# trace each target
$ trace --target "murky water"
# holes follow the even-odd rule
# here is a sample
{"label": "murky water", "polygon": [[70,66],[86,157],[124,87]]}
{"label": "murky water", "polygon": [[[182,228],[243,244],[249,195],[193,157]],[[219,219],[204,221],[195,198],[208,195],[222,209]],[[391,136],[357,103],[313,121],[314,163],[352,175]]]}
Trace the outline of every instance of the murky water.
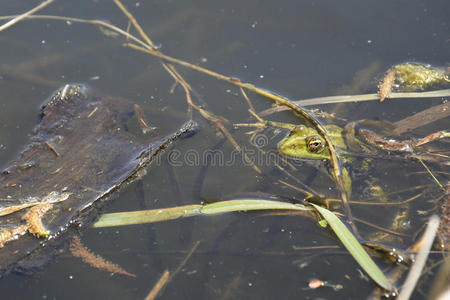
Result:
{"label": "murky water", "polygon": [[[155,43],[167,54],[295,99],[344,94],[375,93],[378,80],[392,64],[413,61],[448,67],[449,40],[448,13],[450,6],[446,1],[412,1],[369,3],[357,1],[290,1],[281,3],[273,1],[180,2],[176,1],[125,1],[126,5]],[[143,299],[166,268],[173,272],[196,241],[201,241],[199,248],[163,292],[160,299],[328,299],[332,298],[359,299],[367,297],[375,287],[372,282],[361,277],[357,264],[343,249],[333,248],[340,243],[330,231],[320,228],[313,220],[297,216],[266,216],[254,212],[195,218],[145,225],[104,229],[80,228],[81,241],[95,252],[136,274],[138,278],[128,278],[93,269],[65,251],[32,275],[12,274],[0,279],[1,299]],[[41,19],[25,21],[0,33],[0,164],[5,166],[27,141],[32,130],[39,120],[39,105],[60,86],[74,82],[87,84],[92,95],[124,97],[140,105],[152,126],[157,126],[161,134],[171,132],[187,119],[185,93],[178,85],[172,94],[173,80],[154,57],[122,46],[124,38],[105,35],[93,25]],[[264,176],[258,175],[235,154],[229,142],[220,143],[223,139],[197,112],[194,117],[202,126],[199,134],[175,143],[169,164],[165,153],[161,162],[151,165],[146,176],[122,189],[101,212],[110,212],[169,207],[226,199],[254,193],[300,199],[304,197],[276,181],[280,179],[297,184],[269,163],[260,163]],[[397,208],[352,206],[354,215],[381,226],[390,227],[396,215],[404,210],[409,214],[401,231],[409,237],[390,239],[393,246],[406,249],[427,218],[418,212],[434,208],[429,202],[441,194],[418,161],[377,159],[371,166],[370,176],[379,178],[381,186],[388,192],[419,185],[431,185],[426,194],[410,206]],[[234,123],[249,121],[248,107],[236,87],[187,69],[176,67],[198,94],[193,100]],[[444,102],[444,98],[414,99],[316,106],[326,112],[335,112],[344,122],[365,119],[396,121],[424,109]],[[111,1],[93,1],[57,1],[39,13],[104,20],[126,29],[127,20]],[[303,163],[292,175],[328,197],[338,197],[333,181],[327,172],[314,165]],[[0,15],[16,14],[30,9],[36,1],[1,1]],[[264,150],[275,152],[277,143],[284,135],[268,129],[260,139]],[[339,292],[327,287],[316,290],[307,289],[308,281],[315,278],[344,286]],[[414,131],[414,136],[423,136],[437,130],[447,129],[448,118]],[[235,129],[229,124],[229,129],[244,148],[255,151],[248,141],[247,129]],[[257,112],[270,107],[271,101],[249,93]],[[204,152],[215,147],[223,154],[223,161],[208,162]],[[364,180],[358,180],[352,200],[365,200]],[[266,118],[280,121],[301,122],[290,113],[284,112]],[[430,165],[444,184],[448,170],[438,164]],[[358,224],[362,236],[371,238],[375,229]],[[401,201],[419,193],[414,191],[392,197],[391,201]],[[422,290],[426,293],[433,276],[427,273]],[[299,247],[325,247],[320,250],[295,250]],[[417,293],[413,296],[421,300],[425,295]],[[389,265],[378,260],[384,270]],[[256,160],[258,152],[249,152]]]}

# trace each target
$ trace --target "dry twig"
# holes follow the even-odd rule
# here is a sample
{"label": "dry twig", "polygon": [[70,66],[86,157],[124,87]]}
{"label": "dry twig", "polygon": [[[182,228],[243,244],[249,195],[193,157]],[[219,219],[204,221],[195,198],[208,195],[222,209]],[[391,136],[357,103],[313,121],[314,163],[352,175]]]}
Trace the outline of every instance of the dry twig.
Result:
{"label": "dry twig", "polygon": [[160,292],[165,286],[168,282],[169,280],[170,272],[167,270],[165,270],[158,281],[154,286],[152,289],[145,298],[145,300],[152,300],[156,298]]}
{"label": "dry twig", "polygon": [[41,9],[53,2],[55,0],[46,0],[34,8],[30,10],[25,13],[14,18],[1,26],[0,27],[0,32],[14,25],[15,24],[31,15]]}

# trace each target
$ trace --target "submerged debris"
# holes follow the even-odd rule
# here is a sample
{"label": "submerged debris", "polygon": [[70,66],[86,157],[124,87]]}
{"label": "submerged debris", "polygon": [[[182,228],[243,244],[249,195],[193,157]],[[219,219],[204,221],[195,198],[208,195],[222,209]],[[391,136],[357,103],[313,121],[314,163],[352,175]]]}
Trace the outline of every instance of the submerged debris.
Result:
{"label": "submerged debris", "polygon": [[378,93],[380,98],[380,102],[382,102],[387,98],[389,98],[393,89],[402,92],[422,91],[434,87],[450,83],[450,72],[448,68],[437,68],[422,64],[416,63],[407,63],[394,66],[388,70],[385,76],[378,86]]}
{"label": "submerged debris", "polygon": [[84,247],[79,238],[79,237],[75,236],[72,241],[70,246],[70,250],[73,255],[82,259],[82,261],[90,265],[95,268],[112,273],[124,275],[135,278],[136,275],[128,272],[118,265],[113,263],[106,260],[100,256],[91,252],[88,248]]}

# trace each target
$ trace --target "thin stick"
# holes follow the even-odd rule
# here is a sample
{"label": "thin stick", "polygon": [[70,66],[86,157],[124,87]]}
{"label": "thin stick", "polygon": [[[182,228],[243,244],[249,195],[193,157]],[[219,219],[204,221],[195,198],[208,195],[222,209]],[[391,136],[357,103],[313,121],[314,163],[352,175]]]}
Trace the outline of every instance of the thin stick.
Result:
{"label": "thin stick", "polygon": [[[405,204],[413,201],[417,199],[423,195],[423,193],[418,194],[400,202],[379,202],[359,201],[349,201],[349,203],[358,205],[373,206],[396,206]],[[327,203],[332,202],[342,202],[338,199],[327,199]]]}
{"label": "thin stick", "polygon": [[[152,47],[133,35],[121,29],[116,26],[106,22],[98,20],[92,20],[77,18],[59,16],[49,15],[31,15],[24,18],[31,19],[39,19],[56,20],[70,22],[81,23],[85,23],[105,27],[110,29],[137,43],[146,49],[154,49]],[[7,19],[15,18],[18,16],[1,16],[0,20]]]}
{"label": "thin stick", "polygon": [[[314,193],[314,194],[301,188],[290,184],[282,180],[278,180],[278,182],[290,188],[303,193],[306,195],[305,198],[305,199],[309,199],[313,197],[319,198],[323,198],[324,197],[316,193]],[[307,187],[306,184],[305,186]]]}
{"label": "thin stick", "polygon": [[265,120],[263,119],[257,114],[256,113],[254,110],[254,108],[250,108],[249,111],[249,113],[255,117],[259,122],[265,122]]}
{"label": "thin stick", "polygon": [[223,125],[222,123],[218,122],[217,124],[220,129],[222,132],[232,144],[236,150],[237,151],[243,156],[246,162],[247,163],[251,165],[252,167],[257,173],[262,174],[262,172],[252,161],[248,156],[242,149],[235,140],[229,132]]}
{"label": "thin stick", "polygon": [[428,167],[423,161],[422,159],[418,158],[417,158],[422,165],[426,170],[428,173],[433,179],[442,190],[446,190],[445,189],[444,187],[434,175]]}
{"label": "thin stick", "polygon": [[140,35],[147,43],[149,45],[154,48],[155,48],[154,44],[148,36],[143,30],[134,17],[125,7],[119,0],[114,0],[114,2],[119,8],[128,18],[134,26]]}
{"label": "thin stick", "polygon": [[177,268],[172,274],[166,269],[158,281],[146,297],[145,300],[151,300],[155,299],[162,290],[181,270],[187,262],[198,247],[201,241],[197,241],[194,245],[189,251],[186,255],[182,262],[179,264]]}
{"label": "thin stick", "polygon": [[415,262],[411,268],[404,285],[399,295],[398,299],[403,300],[409,299],[421,274],[421,272],[424,266],[436,234],[436,232],[439,226],[439,217],[434,215],[430,219],[426,230],[423,236],[423,240]]}
{"label": "thin stick", "polygon": [[37,11],[43,8],[53,2],[55,0],[46,0],[37,6],[23,14],[16,17],[6,23],[1,26],[0,27],[0,32],[14,25],[15,24],[31,15]]}
{"label": "thin stick", "polygon": [[167,270],[166,269],[158,281],[154,286],[152,289],[145,298],[145,300],[153,300],[157,297],[159,293],[162,289],[167,283],[169,279],[170,272]]}
{"label": "thin stick", "polygon": [[262,172],[250,159],[246,153],[242,149],[236,141],[228,130],[224,127],[220,118],[198,106],[194,104],[191,98],[189,88],[186,84],[184,80],[180,78],[178,73],[173,72],[173,70],[163,65],[172,77],[184,88],[188,104],[198,111],[204,118],[213,123],[217,126],[224,135],[234,147],[243,157],[247,163],[251,165],[251,166],[257,173],[261,174]]}
{"label": "thin stick", "polygon": [[250,109],[250,113],[251,112],[255,113],[256,112],[253,106],[253,105],[245,92],[245,90],[241,87],[240,86],[240,90]]}
{"label": "thin stick", "polygon": [[[327,104],[348,103],[353,102],[357,102],[372,101],[379,100],[379,95],[375,93],[371,94],[345,95],[318,97],[300,100],[292,101],[295,103],[302,106],[322,105]],[[422,92],[405,92],[391,93],[389,99],[416,98],[427,98],[442,97],[446,97],[450,96],[450,89],[445,89],[441,90]],[[258,114],[261,116],[266,116],[270,114],[287,110],[287,108],[282,106],[266,109]]]}
{"label": "thin stick", "polygon": [[200,243],[200,240],[196,242],[195,243],[194,245],[186,255],[182,262],[181,262],[177,268],[172,274],[169,279],[170,282],[181,270],[185,265],[192,255],[197,249]]}

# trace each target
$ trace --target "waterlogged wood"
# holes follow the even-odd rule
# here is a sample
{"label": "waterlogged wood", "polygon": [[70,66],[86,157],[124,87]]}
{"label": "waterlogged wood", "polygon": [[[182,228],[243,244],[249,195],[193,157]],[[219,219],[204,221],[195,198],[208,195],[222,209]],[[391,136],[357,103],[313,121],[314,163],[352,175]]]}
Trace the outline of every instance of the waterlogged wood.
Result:
{"label": "waterlogged wood", "polygon": [[450,102],[446,102],[429,108],[419,112],[413,115],[401,120],[394,123],[395,126],[394,133],[398,135],[431,123],[444,118],[448,118],[450,115]]}
{"label": "waterlogged wood", "polygon": [[95,228],[130,225],[159,222],[181,218],[202,215],[212,215],[240,211],[263,210],[296,210],[307,211],[312,209],[300,204],[295,204],[277,201],[257,199],[241,199],[235,200],[221,201],[209,204],[199,205],[190,205],[177,207],[148,210],[103,214],[93,225]]}
{"label": "waterlogged wood", "polygon": [[336,215],[330,211],[317,205],[310,203],[323,217],[328,223],[331,227],[336,235],[345,247],[350,253],[358,263],[376,283],[386,290],[391,291],[393,288],[391,284],[382,271],[378,267],[375,263],[363,248],[358,241],[354,236]]}
{"label": "waterlogged wood", "polygon": [[[188,122],[174,133],[164,137],[146,135],[139,131],[134,132],[128,131],[129,125],[136,127],[139,121],[135,111],[134,104],[124,99],[107,97],[90,99],[86,95],[82,86],[74,85],[67,85],[52,96],[43,106],[41,112],[42,118],[29,141],[17,158],[7,164],[0,174],[0,242],[0,266],[0,272],[5,271],[38,248],[40,243],[56,236],[65,230],[70,223],[77,219],[81,211],[86,211],[95,201],[108,197],[111,193],[136,177],[169,143],[193,128],[194,122]],[[27,210],[36,212],[27,216]]]}

